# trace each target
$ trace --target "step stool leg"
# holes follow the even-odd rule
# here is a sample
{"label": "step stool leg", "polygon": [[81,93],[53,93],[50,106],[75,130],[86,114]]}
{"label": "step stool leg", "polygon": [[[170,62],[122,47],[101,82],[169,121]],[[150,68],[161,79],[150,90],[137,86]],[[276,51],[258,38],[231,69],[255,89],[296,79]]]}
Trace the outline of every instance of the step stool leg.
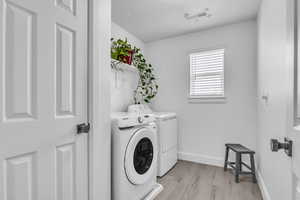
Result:
{"label": "step stool leg", "polygon": [[254,154],[251,154],[250,157],[251,167],[252,177],[253,183],[257,183],[256,175],[255,164],[254,158]]}
{"label": "step stool leg", "polygon": [[230,148],[226,147],[225,157],[224,166],[224,171],[227,171],[228,165],[228,161],[229,149]]}
{"label": "step stool leg", "polygon": [[240,167],[239,171],[242,172],[243,171],[242,158],[243,154],[240,154],[239,159]]}
{"label": "step stool leg", "polygon": [[239,175],[241,171],[241,162],[240,164],[241,159],[241,155],[240,153],[236,153],[236,156],[235,169],[236,167],[235,172],[235,182],[238,183],[239,183]]}

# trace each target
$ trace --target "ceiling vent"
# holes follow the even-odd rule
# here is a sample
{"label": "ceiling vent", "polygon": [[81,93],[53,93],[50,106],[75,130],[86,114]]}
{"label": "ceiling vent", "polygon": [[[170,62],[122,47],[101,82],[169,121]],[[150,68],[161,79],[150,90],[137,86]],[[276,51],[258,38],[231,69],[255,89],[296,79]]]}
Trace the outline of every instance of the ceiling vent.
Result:
{"label": "ceiling vent", "polygon": [[212,16],[212,13],[211,15],[208,8],[206,8],[203,12],[195,13],[197,14],[186,13],[184,14],[184,18],[188,20],[194,20],[198,21],[199,18],[206,17],[208,18]]}

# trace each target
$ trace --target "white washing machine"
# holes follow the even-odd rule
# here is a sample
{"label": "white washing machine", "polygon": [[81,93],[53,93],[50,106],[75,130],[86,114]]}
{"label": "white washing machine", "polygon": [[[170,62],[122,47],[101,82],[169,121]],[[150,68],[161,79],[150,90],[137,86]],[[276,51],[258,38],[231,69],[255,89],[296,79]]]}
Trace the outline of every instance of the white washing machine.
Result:
{"label": "white washing machine", "polygon": [[177,163],[178,159],[178,129],[177,118],[176,113],[166,112],[153,112],[147,105],[143,104],[137,105],[130,105],[128,108],[128,112],[138,114],[152,114],[156,117],[156,121],[158,126],[158,145],[159,149],[158,158],[158,166],[157,175],[160,177],[164,175]]}
{"label": "white washing machine", "polygon": [[112,116],[112,200],[152,200],[162,191],[163,187],[156,182],[158,147],[157,146],[157,126],[154,122],[156,118],[152,115],[139,115],[123,113],[114,113]]}

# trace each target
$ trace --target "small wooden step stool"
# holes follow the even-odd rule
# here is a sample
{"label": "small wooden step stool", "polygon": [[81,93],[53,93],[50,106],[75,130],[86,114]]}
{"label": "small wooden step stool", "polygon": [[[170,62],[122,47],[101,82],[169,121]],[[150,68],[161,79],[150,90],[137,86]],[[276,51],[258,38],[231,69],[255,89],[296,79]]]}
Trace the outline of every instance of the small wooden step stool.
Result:
{"label": "small wooden step stool", "polygon": [[[224,171],[228,171],[227,170],[228,165],[233,168],[233,169],[235,173],[235,182],[238,183],[239,183],[239,175],[249,174],[252,175],[253,184],[257,182],[256,178],[255,169],[255,165],[254,156],[255,152],[240,144],[225,144],[226,148],[225,159],[224,167]],[[236,160],[237,161],[233,162],[228,161],[229,151],[230,150],[232,150],[236,155]],[[250,156],[250,160],[251,166],[248,165],[242,161],[242,155],[244,154],[248,155]],[[250,170],[251,171],[242,171],[242,166],[244,166]]]}

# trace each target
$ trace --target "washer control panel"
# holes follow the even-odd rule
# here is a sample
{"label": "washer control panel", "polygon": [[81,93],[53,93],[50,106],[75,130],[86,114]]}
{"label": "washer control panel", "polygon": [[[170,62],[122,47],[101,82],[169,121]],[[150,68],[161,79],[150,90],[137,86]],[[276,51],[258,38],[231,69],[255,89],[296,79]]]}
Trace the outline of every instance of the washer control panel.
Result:
{"label": "washer control panel", "polygon": [[141,123],[143,123],[143,117],[139,116],[138,118],[138,122]]}
{"label": "washer control panel", "polygon": [[117,124],[119,128],[126,128],[131,127],[148,124],[155,122],[156,120],[155,116],[151,114],[145,114],[135,115],[129,114],[129,115],[117,117],[115,119]]}

